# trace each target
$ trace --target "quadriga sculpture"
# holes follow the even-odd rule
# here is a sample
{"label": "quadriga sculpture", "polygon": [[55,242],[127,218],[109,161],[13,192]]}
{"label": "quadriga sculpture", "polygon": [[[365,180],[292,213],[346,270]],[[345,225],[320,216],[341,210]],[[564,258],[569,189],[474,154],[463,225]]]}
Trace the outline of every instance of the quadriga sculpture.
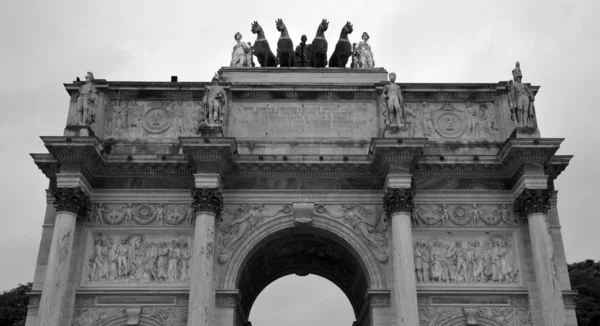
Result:
{"label": "quadriga sculpture", "polygon": [[341,31],[340,36],[333,53],[329,60],[329,67],[345,67],[347,63],[349,58],[353,53],[351,44],[348,38],[348,34],[352,33],[353,27],[351,23],[347,22]]}
{"label": "quadriga sculpture", "polygon": [[258,23],[259,22],[254,21],[251,26],[252,33],[257,34],[257,38],[254,44],[254,55],[256,56],[261,67],[277,67],[278,63],[277,59],[271,50],[267,40],[266,40],[264,32],[262,28]]}
{"label": "quadriga sculpture", "polygon": [[276,21],[276,26],[277,30],[281,32],[281,34],[277,44],[277,58],[279,62],[281,67],[291,67],[295,66],[295,55],[293,43],[288,33],[287,28],[281,18]]}
{"label": "quadriga sculpture", "polygon": [[328,28],[328,21],[325,19],[323,19],[319,26],[315,37],[311,45],[310,52],[310,63],[312,67],[327,67],[327,49],[328,45],[324,35],[324,33]]}

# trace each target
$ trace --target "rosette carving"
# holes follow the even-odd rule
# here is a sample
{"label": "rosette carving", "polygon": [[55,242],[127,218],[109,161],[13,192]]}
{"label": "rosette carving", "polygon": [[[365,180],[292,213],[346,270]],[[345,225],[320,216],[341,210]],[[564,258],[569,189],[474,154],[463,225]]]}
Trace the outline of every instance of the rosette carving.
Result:
{"label": "rosette carving", "polygon": [[521,193],[515,200],[514,205],[515,212],[516,212],[522,217],[526,217],[531,214],[536,213],[540,213],[547,214],[550,207],[550,199],[552,195],[552,191],[548,189],[535,189],[525,188]]}
{"label": "rosette carving", "polygon": [[222,211],[223,205],[223,200],[221,190],[216,188],[196,188],[192,190],[192,199],[193,197],[192,205],[196,213],[201,212],[210,212],[217,215]]}
{"label": "rosette carving", "polygon": [[384,209],[389,218],[393,214],[399,212],[403,212],[410,213],[414,206],[413,200],[414,194],[414,189],[398,188],[387,188],[384,195]]}
{"label": "rosette carving", "polygon": [[91,206],[91,201],[88,195],[79,187],[59,187],[52,190],[52,193],[54,197],[54,207],[57,212],[64,211],[75,213],[78,216],[82,216],[86,214],[86,212],[90,210]]}

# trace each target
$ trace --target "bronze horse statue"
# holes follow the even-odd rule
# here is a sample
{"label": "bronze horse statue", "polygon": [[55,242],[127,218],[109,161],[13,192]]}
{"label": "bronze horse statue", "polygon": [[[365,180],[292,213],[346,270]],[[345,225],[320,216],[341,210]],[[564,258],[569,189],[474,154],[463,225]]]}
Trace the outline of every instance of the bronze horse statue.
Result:
{"label": "bronze horse statue", "polygon": [[324,35],[324,33],[328,28],[328,21],[325,19],[323,19],[319,26],[315,37],[310,47],[310,65],[313,67],[327,67],[327,49],[328,45]]}
{"label": "bronze horse statue", "polygon": [[280,64],[280,67],[295,67],[295,55],[293,43],[288,33],[287,28],[281,18],[276,21],[276,29],[282,33],[278,41],[277,46],[277,58]]}
{"label": "bronze horse statue", "polygon": [[348,34],[352,33],[353,27],[351,23],[347,22],[341,31],[340,36],[333,53],[329,60],[329,67],[345,67],[347,63],[350,56],[352,56],[352,46],[348,38]]}
{"label": "bronze horse statue", "polygon": [[254,21],[251,26],[252,33],[257,34],[257,38],[254,44],[254,53],[261,67],[277,67],[278,63],[277,59],[271,50],[267,40],[266,40],[264,32],[262,28],[258,23],[259,22]]}

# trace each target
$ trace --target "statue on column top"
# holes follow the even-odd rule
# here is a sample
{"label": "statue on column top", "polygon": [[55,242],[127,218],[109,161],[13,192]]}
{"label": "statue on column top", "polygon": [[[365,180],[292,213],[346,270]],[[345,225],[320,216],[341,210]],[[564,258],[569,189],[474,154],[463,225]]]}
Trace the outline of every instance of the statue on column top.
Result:
{"label": "statue on column top", "polygon": [[95,121],[95,117],[94,106],[96,102],[97,98],[97,91],[94,85],[94,77],[91,72],[87,72],[86,77],[85,76],[86,82],[80,87],[77,102],[76,123],[80,125],[92,125]]}
{"label": "statue on column top", "polygon": [[223,122],[224,112],[227,101],[227,95],[224,87],[219,85],[219,78],[216,73],[212,80],[212,86],[206,86],[205,93],[201,103],[203,120],[201,124],[212,126],[221,126]]}
{"label": "statue on column top", "polygon": [[386,110],[388,125],[393,126],[399,125],[399,121],[403,121],[405,116],[404,111],[404,101],[402,96],[402,92],[400,86],[395,83],[396,78],[396,74],[392,72],[389,75],[389,82],[383,89],[383,93],[384,101],[386,106]]}
{"label": "statue on column top", "polygon": [[245,43],[241,41],[242,37],[241,33],[237,32],[234,37],[237,43],[233,48],[232,57],[230,67],[252,67],[252,49],[249,43]]}
{"label": "statue on column top", "polygon": [[516,123],[518,127],[536,127],[536,120],[534,104],[534,94],[528,87],[528,86],[522,83],[522,75],[519,62],[516,62],[516,67],[512,70],[513,80],[508,82],[508,86],[509,94],[508,98],[511,111],[511,119]]}
{"label": "statue on column top", "polygon": [[374,68],[375,64],[374,65],[374,60],[370,45],[367,43],[370,37],[368,33],[364,32],[362,35],[362,41],[358,45],[357,50],[359,61],[359,68]]}

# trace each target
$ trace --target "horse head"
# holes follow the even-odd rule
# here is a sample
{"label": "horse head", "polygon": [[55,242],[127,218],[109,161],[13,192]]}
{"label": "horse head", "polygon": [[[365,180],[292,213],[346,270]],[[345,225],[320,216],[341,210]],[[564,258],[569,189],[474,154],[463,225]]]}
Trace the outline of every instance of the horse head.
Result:
{"label": "horse head", "polygon": [[329,23],[326,19],[323,19],[319,26],[319,29],[323,32],[327,31]]}
{"label": "horse head", "polygon": [[353,31],[353,25],[348,21],[345,25],[343,29],[347,34],[351,34]]}
{"label": "horse head", "polygon": [[276,26],[277,30],[281,32],[282,31],[286,29],[286,27],[282,19],[280,18],[275,21],[276,22]]}
{"label": "horse head", "polygon": [[254,21],[251,25],[251,32],[254,34],[258,33],[263,30],[262,29],[262,28],[257,21]]}

